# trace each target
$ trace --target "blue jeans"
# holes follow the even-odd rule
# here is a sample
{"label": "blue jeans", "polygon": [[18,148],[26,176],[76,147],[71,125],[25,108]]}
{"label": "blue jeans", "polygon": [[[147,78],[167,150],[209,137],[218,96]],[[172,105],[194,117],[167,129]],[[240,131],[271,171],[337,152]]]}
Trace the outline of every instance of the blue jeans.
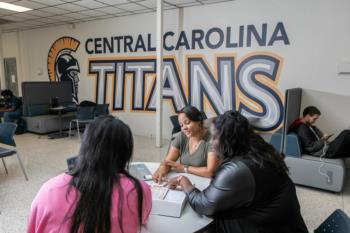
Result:
{"label": "blue jeans", "polygon": [[17,110],[13,112],[4,112],[0,113],[0,117],[3,117],[4,118],[4,122],[14,122],[20,118],[22,114],[21,115],[21,110]]}

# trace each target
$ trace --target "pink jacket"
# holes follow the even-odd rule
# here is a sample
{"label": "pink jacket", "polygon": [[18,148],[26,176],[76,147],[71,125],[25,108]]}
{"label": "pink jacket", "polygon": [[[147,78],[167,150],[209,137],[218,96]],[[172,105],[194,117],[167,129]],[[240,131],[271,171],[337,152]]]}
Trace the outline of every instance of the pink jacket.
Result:
{"label": "pink jacket", "polygon": [[[71,222],[70,220],[64,221],[66,216],[72,214],[75,209],[70,207],[75,205],[76,198],[78,193],[73,187],[67,196],[68,185],[72,177],[66,174],[61,174],[51,179],[44,184],[39,191],[32,203],[31,209],[28,221],[27,233],[69,233]],[[139,231],[139,227],[137,201],[137,195],[132,182],[127,177],[122,176],[120,180],[121,184],[123,197],[122,218],[124,233],[135,233]],[[120,199],[117,188],[115,186],[112,196],[111,221],[111,233],[121,233],[121,231],[118,220],[118,203]],[[150,188],[146,183],[141,182],[143,193],[142,220],[142,226],[146,223],[151,210],[152,201]]]}

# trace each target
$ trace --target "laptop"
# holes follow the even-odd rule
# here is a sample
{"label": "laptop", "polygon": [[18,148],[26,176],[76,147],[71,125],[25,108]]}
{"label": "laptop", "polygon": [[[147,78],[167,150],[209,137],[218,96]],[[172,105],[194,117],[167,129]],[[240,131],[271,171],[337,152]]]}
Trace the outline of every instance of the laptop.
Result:
{"label": "laptop", "polygon": [[152,174],[148,168],[147,168],[145,164],[140,163],[138,164],[132,164],[129,166],[129,170],[130,174],[140,180],[144,180],[144,181],[153,179],[152,178]]}

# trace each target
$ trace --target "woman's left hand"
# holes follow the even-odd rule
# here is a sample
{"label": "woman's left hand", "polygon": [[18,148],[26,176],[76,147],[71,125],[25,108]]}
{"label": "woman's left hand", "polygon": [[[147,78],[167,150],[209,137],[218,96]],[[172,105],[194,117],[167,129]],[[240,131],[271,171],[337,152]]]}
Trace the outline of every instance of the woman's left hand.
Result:
{"label": "woman's left hand", "polygon": [[194,187],[190,180],[185,176],[177,176],[179,177],[174,177],[168,180],[168,187],[171,189],[176,189],[178,185],[180,185],[182,190],[186,192],[190,190]]}
{"label": "woman's left hand", "polygon": [[179,184],[178,179],[177,181],[177,177],[172,177],[174,178],[170,178],[167,182],[168,187],[171,189],[176,189]]}
{"label": "woman's left hand", "polygon": [[183,164],[168,160],[167,159],[166,164],[171,167],[171,170],[179,173],[183,173],[184,171],[184,166]]}

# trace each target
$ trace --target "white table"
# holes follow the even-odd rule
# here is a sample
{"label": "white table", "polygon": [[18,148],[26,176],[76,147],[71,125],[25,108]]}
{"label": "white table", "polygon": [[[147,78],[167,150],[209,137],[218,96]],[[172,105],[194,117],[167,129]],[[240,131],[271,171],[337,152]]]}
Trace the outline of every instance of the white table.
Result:
{"label": "white table", "polygon": [[[180,218],[171,217],[156,215],[151,214],[147,223],[145,227],[150,233],[191,233],[203,228],[209,224],[213,219],[198,214],[192,209],[188,203],[187,203],[183,210],[182,214]],[[210,179],[197,176],[189,174],[181,173],[176,173],[172,172],[167,176],[170,177],[177,176],[181,174],[188,177],[195,185],[199,190],[203,190],[205,188],[209,185]],[[144,163],[152,173],[159,167],[159,163],[150,163],[146,162]]]}

